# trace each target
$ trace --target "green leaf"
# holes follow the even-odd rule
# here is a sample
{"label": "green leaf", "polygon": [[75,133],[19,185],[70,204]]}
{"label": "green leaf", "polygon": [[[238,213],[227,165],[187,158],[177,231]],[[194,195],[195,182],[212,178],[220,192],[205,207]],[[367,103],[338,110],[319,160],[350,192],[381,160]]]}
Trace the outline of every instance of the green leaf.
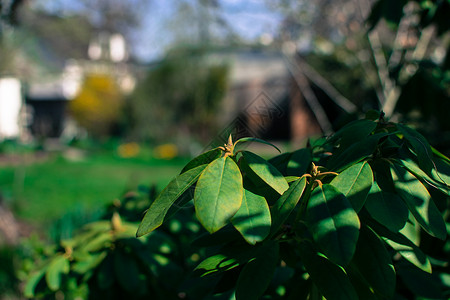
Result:
{"label": "green leaf", "polygon": [[449,299],[444,294],[440,285],[439,286],[440,280],[436,275],[424,272],[405,262],[404,264],[396,264],[396,269],[398,274],[402,281],[412,292],[417,298],[415,299]]}
{"label": "green leaf", "polygon": [[220,158],[223,152],[221,149],[217,148],[210,150],[196,157],[189,162],[182,170],[180,174],[184,173],[187,171],[199,166],[211,163],[213,161],[216,159]]}
{"label": "green leaf", "polygon": [[303,175],[307,172],[311,165],[312,159],[312,154],[310,149],[305,148],[301,149],[300,149],[293,152],[288,163],[286,173],[287,175],[298,176],[300,176],[299,177]]}
{"label": "green leaf", "polygon": [[333,154],[329,160],[327,164],[327,169],[339,171],[344,169],[348,166],[357,163],[364,159],[373,154],[377,146],[380,139],[388,135],[388,133],[379,133],[372,135],[356,141],[348,147],[344,148],[342,152],[338,152]]}
{"label": "green leaf", "polygon": [[27,279],[26,284],[24,290],[24,296],[28,298],[35,298],[35,290],[41,280],[43,280],[45,274],[47,270],[47,266],[42,268],[38,270],[31,273]]}
{"label": "green leaf", "polygon": [[263,295],[272,280],[276,268],[279,262],[279,246],[278,242],[271,242],[261,247],[254,258],[245,265],[240,274],[236,286],[236,300],[257,300]]}
{"label": "green leaf", "polygon": [[244,264],[248,262],[254,255],[258,249],[258,246],[253,247],[247,244],[243,245],[232,245],[224,248],[220,250],[220,253],[207,258],[204,260],[195,268],[194,272],[200,276],[204,276],[227,271]]}
{"label": "green leaf", "polygon": [[201,165],[182,174],[173,179],[158,196],[151,205],[140,224],[136,234],[139,237],[149,233],[158,227],[162,224],[169,209],[172,205],[188,188],[194,184],[208,165]]}
{"label": "green leaf", "polygon": [[298,179],[292,183],[288,190],[284,193],[272,207],[271,210],[272,221],[271,236],[275,234],[287,219],[291,213],[295,208],[301,197],[305,189],[306,185],[306,178],[304,177]]}
{"label": "green leaf", "polygon": [[319,289],[320,291],[327,300],[357,300],[358,297],[346,273],[343,268],[331,262],[331,261],[317,253],[309,241],[305,240],[302,240],[299,245],[299,251],[301,259],[306,269],[314,283]]}
{"label": "green leaf", "polygon": [[406,203],[409,209],[422,228],[431,235],[443,240],[446,238],[447,234],[444,220],[434,203],[426,187],[410,173],[404,169],[398,166],[392,164],[391,171],[396,189],[399,194]]}
{"label": "green leaf", "polygon": [[437,167],[432,170],[432,175],[435,180],[443,184],[443,188],[442,191],[448,195],[450,194],[450,165],[447,161],[439,159],[435,159],[435,166]]}
{"label": "green leaf", "polygon": [[350,261],[354,254],[358,238],[360,225],[359,218],[346,197],[330,184],[325,184],[313,190],[307,208],[307,221],[310,226],[311,233],[320,250],[332,261],[343,266],[347,265]]}
{"label": "green leaf", "polygon": [[282,174],[286,175],[287,166],[289,161],[292,154],[293,153],[287,152],[282,154],[281,154],[274,157],[268,160],[268,162],[278,169]]}
{"label": "green leaf", "polygon": [[420,269],[428,273],[432,273],[432,267],[430,262],[428,258],[416,245],[409,241],[402,240],[401,239],[402,243],[396,242],[388,238],[384,238],[387,244],[395,250],[404,258]]}
{"label": "green leaf", "polygon": [[366,200],[365,207],[371,216],[373,218],[393,232],[396,232],[403,228],[408,219],[408,208],[402,200],[397,194],[382,191],[379,186],[377,182],[374,182],[371,190]]}
{"label": "green leaf", "polygon": [[55,291],[59,290],[61,286],[62,274],[66,274],[69,272],[70,268],[69,262],[66,257],[63,256],[63,255],[59,255],[53,259],[50,263],[46,272],[45,276],[47,284],[50,290]]}
{"label": "green leaf", "polygon": [[272,165],[264,159],[255,154],[247,151],[243,151],[242,154],[244,158],[246,163],[253,172],[261,179],[281,195],[289,188],[289,186],[283,175]]}
{"label": "green leaf", "polygon": [[377,123],[371,120],[363,119],[365,120],[357,120],[350,123],[345,126],[336,132],[328,141],[339,144],[340,149],[344,149],[366,137],[376,129]]}
{"label": "green leaf", "polygon": [[432,151],[431,147],[428,142],[421,134],[414,130],[408,127],[401,124],[397,124],[397,128],[403,135],[406,140],[410,143],[413,148],[415,153],[417,156],[419,162],[419,166],[429,175],[433,167],[432,155]]}
{"label": "green leaf", "polygon": [[366,226],[362,226],[354,257],[352,262],[357,268],[371,288],[380,294],[389,299],[393,298],[396,284],[396,276],[390,255],[386,249],[383,242],[376,233]]}
{"label": "green leaf", "polygon": [[239,209],[241,205],[243,196],[243,186],[242,177],[239,169],[235,162],[229,157],[223,157],[214,161],[208,165],[199,178],[196,187],[194,197],[194,203],[197,217],[206,230],[212,233],[226,225]]}
{"label": "green leaf", "polygon": [[343,193],[350,202],[356,212],[359,212],[364,205],[367,196],[371,188],[373,180],[373,176],[372,171],[369,164],[365,161],[348,168],[341,173],[331,181],[331,185],[335,187],[342,193]]}
{"label": "green leaf", "polygon": [[274,148],[280,152],[281,154],[281,150],[277,147],[271,143],[261,139],[252,137],[245,137],[247,138],[242,138],[235,142],[235,146],[239,144],[239,143],[246,142],[256,142],[268,145]]}
{"label": "green leaf", "polygon": [[[408,158],[400,159],[394,162],[404,167],[417,178],[423,181],[444,193],[445,194],[449,195],[450,193],[449,187],[446,184],[444,179],[446,175],[440,173],[433,168],[431,172],[433,176],[431,177],[422,170],[412,159]],[[438,159],[436,159],[437,164],[439,164]]]}
{"label": "green leaf", "polygon": [[240,208],[231,220],[233,225],[242,235],[247,242],[253,245],[264,240],[268,235],[270,231],[271,221],[271,217],[269,207],[265,198],[244,189],[244,194]]}

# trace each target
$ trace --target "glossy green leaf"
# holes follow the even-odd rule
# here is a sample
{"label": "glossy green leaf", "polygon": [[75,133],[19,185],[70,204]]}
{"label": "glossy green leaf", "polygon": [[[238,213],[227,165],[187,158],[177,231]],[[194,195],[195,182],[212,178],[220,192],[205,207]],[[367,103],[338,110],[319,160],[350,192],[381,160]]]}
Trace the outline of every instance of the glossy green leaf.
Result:
{"label": "glossy green leaf", "polygon": [[295,208],[301,197],[305,189],[306,185],[306,178],[304,177],[298,179],[291,184],[289,188],[278,200],[271,208],[272,224],[271,233],[272,237],[276,233],[287,219],[291,213]]}
{"label": "glossy green leaf", "polygon": [[229,157],[223,157],[214,161],[208,165],[199,178],[197,184],[194,195],[194,203],[197,217],[206,230],[212,233],[225,226],[228,222],[235,214],[241,206],[243,195],[243,186],[242,177],[239,169],[235,162]]}
{"label": "glossy green leaf", "polygon": [[50,290],[55,291],[59,290],[61,286],[62,274],[66,274],[69,272],[70,268],[69,262],[67,258],[62,255],[58,255],[51,261],[49,265],[46,273],[45,276],[47,284]]}
{"label": "glossy green leaf", "polygon": [[300,176],[299,177],[303,175],[307,172],[311,165],[312,159],[312,155],[311,150],[307,148],[302,148],[304,149],[300,149],[293,152],[289,160],[286,171],[287,175],[298,176]]}
{"label": "glossy green leaf", "polygon": [[373,154],[377,146],[380,139],[388,135],[387,133],[378,133],[373,135],[372,135],[356,141],[350,145],[340,152],[334,154],[329,160],[327,164],[327,169],[333,170],[340,171],[351,165],[361,161],[366,158]]}
{"label": "glossy green leaf", "polygon": [[287,166],[291,157],[292,153],[288,152],[286,152],[278,155],[268,160],[268,162],[278,169],[282,174],[286,175]]}
{"label": "glossy green leaf", "polygon": [[342,193],[343,193],[350,202],[356,212],[359,212],[364,205],[367,196],[371,188],[373,180],[373,176],[372,171],[368,162],[364,161],[350,167],[346,169],[331,181],[331,185],[335,187]]}
{"label": "glossy green leaf", "polygon": [[396,281],[396,276],[390,255],[386,249],[382,240],[370,228],[363,226],[360,231],[360,234],[352,264],[354,264],[371,288],[380,294],[389,299],[393,297],[395,291]]}
{"label": "glossy green leaf", "polygon": [[278,242],[271,242],[262,246],[257,252],[254,258],[245,265],[240,274],[236,286],[236,300],[258,300],[264,293],[272,280],[276,268],[279,262],[279,246]]}
{"label": "glossy green leaf", "polygon": [[444,188],[443,190],[448,196],[450,193],[450,165],[447,161],[436,158],[434,161],[436,167],[432,171],[432,175],[434,179],[440,183],[442,183]]}
{"label": "glossy green leaf", "polygon": [[312,193],[307,208],[307,221],[310,226],[311,233],[320,250],[332,261],[340,265],[344,266],[348,264],[352,258],[355,250],[359,234],[360,223],[357,215],[352,206],[345,196],[334,187],[328,184],[322,186],[318,186]]}
{"label": "glossy green leaf", "polygon": [[264,159],[257,155],[253,153],[247,151],[243,151],[242,154],[244,158],[246,163],[253,172],[268,185],[271,187],[281,195],[289,188],[289,186],[283,175],[272,165]]}
{"label": "glossy green leaf", "polygon": [[187,171],[199,166],[211,163],[213,161],[216,159],[220,158],[223,152],[221,149],[216,148],[211,150],[210,150],[196,157],[189,162],[182,170],[180,174],[184,173]]}
{"label": "glossy green leaf", "polygon": [[395,161],[395,163],[405,168],[417,178],[419,178],[424,181],[431,186],[439,190],[445,194],[450,195],[450,189],[446,184],[444,178],[447,176],[444,174],[438,173],[434,167],[431,172],[433,176],[431,177],[422,170],[412,159],[408,158],[403,158],[405,159],[400,159]]}
{"label": "glossy green leaf", "polygon": [[244,195],[242,201],[241,207],[233,217],[231,221],[234,226],[242,235],[247,242],[253,245],[265,239],[268,235],[270,231],[271,221],[271,217],[269,207],[265,198],[244,189]]}
{"label": "glossy green leaf", "polygon": [[335,264],[326,258],[318,254],[313,247],[307,240],[300,241],[299,250],[301,259],[314,284],[318,287],[320,291],[327,300],[357,300],[358,297],[346,273],[343,268]]}
{"label": "glossy green leaf", "polygon": [[396,194],[388,192],[382,191],[376,182],[374,182],[371,190],[366,200],[365,207],[371,216],[373,218],[393,232],[396,232],[403,228],[408,219],[409,211],[408,213],[408,208],[400,197]]}
{"label": "glossy green leaf", "polygon": [[252,137],[245,137],[247,138],[242,138],[235,142],[235,146],[239,144],[239,143],[248,142],[256,142],[268,145],[274,148],[280,152],[281,154],[281,150],[277,147],[271,143],[261,139]]}
{"label": "glossy green leaf", "polygon": [[354,121],[348,124],[339,130],[330,138],[330,142],[338,143],[341,149],[346,148],[355,143],[366,137],[376,129],[377,123],[371,120],[360,120]]}
{"label": "glossy green leaf", "polygon": [[174,178],[158,196],[151,205],[138,228],[136,235],[139,237],[151,232],[162,224],[169,209],[172,205],[188,188],[194,184],[208,165],[201,165],[182,174]]}
{"label": "glossy green leaf", "polygon": [[248,262],[254,255],[255,251],[258,251],[258,246],[254,247],[247,245],[233,245],[220,250],[220,253],[207,258],[200,263],[195,269],[194,272],[200,276],[204,276],[221,272],[227,271],[244,264]]}
{"label": "glossy green leaf", "polygon": [[422,250],[410,241],[406,241],[402,239],[402,243],[393,241],[392,239],[385,238],[386,243],[400,254],[404,258],[420,269],[428,273],[432,273],[432,267],[430,262],[428,258],[422,251]]}
{"label": "glossy green leaf", "polygon": [[432,151],[431,147],[428,142],[421,134],[414,130],[408,127],[401,124],[397,124],[397,128],[403,135],[406,140],[410,143],[413,148],[415,153],[417,156],[419,162],[419,166],[429,175],[433,167],[433,163],[432,159],[433,159]]}
{"label": "glossy green leaf", "polygon": [[419,180],[406,170],[398,166],[392,164],[391,171],[395,186],[399,194],[408,206],[408,208],[423,229],[431,235],[443,240],[446,238],[447,233],[445,223],[442,216],[432,200],[428,191],[425,187]]}

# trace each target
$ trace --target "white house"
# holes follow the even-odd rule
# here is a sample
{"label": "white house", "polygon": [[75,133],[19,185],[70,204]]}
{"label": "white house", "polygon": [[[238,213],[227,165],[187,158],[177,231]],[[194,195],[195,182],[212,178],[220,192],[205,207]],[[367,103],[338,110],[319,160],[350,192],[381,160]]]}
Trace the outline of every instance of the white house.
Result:
{"label": "white house", "polygon": [[19,80],[15,78],[9,78],[0,78],[0,141],[7,139],[11,139],[18,138],[20,134],[20,113],[22,106],[21,84]]}

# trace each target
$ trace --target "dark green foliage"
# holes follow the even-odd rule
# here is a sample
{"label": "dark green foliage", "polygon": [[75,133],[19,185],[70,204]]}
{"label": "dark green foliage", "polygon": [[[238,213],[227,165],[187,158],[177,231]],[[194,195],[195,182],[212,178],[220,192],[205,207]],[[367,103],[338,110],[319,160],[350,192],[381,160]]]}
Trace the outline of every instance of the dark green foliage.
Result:
{"label": "dark green foliage", "polygon": [[[194,262],[199,254],[183,247],[192,240],[194,232],[198,232],[199,227],[192,223],[193,214],[191,210],[179,212],[177,219],[168,221],[159,231],[154,232],[142,239],[135,239],[137,227],[136,221],[142,218],[142,209],[149,206],[149,198],[130,193],[124,197],[123,202],[115,201],[102,220],[89,223],[69,239],[63,239],[59,246],[38,253],[38,248],[34,247],[36,253],[35,257],[26,259],[33,265],[24,267],[22,272],[27,273],[26,282],[23,293],[26,297],[51,299],[59,293],[70,299],[80,297],[84,299],[146,299],[153,296],[159,299],[177,299],[177,287],[187,275],[187,271],[194,269]],[[150,200],[154,199],[150,192]]]}
{"label": "dark green foliage", "polygon": [[[268,161],[249,151],[234,150],[241,141],[231,142],[194,159],[158,198],[167,194],[174,195],[165,210],[182,195],[179,191],[190,190],[194,200],[196,216],[207,231],[192,244],[207,254],[192,273],[207,283],[202,298],[217,297],[229,300],[232,295],[239,299],[318,299],[322,296],[328,299],[383,299],[421,297],[444,300],[448,295],[448,272],[445,268],[450,248],[447,229],[449,184],[448,180],[450,175],[449,159],[431,147],[424,137],[407,126],[386,121],[381,113],[367,115],[367,119],[356,121],[344,127],[329,138],[310,142],[308,148],[282,154]],[[152,231],[156,220],[160,220],[160,210],[152,204],[138,230],[139,236]],[[194,288],[181,288],[188,299],[195,299]],[[193,170],[198,175],[188,182],[181,180]],[[176,187],[170,187],[176,181],[186,182]],[[223,154],[216,156],[218,149]]]}

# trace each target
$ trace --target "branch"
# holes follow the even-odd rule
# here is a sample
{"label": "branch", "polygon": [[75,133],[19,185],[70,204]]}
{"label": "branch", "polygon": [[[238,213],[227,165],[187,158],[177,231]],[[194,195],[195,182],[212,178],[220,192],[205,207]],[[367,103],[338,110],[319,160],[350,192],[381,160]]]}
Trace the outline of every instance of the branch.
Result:
{"label": "branch", "polygon": [[322,89],[331,99],[333,101],[342,108],[345,112],[349,113],[353,113],[357,111],[357,106],[339,92],[335,88],[330,82],[323,77],[312,67],[307,63],[299,56],[297,54],[297,63],[305,76],[316,85]]}
{"label": "branch", "polygon": [[325,135],[332,134],[333,130],[332,126],[323,108],[319,102],[316,96],[312,90],[307,78],[303,72],[295,58],[285,55],[284,57],[288,68],[291,73],[305,100],[308,104],[316,118],[322,130]]}

